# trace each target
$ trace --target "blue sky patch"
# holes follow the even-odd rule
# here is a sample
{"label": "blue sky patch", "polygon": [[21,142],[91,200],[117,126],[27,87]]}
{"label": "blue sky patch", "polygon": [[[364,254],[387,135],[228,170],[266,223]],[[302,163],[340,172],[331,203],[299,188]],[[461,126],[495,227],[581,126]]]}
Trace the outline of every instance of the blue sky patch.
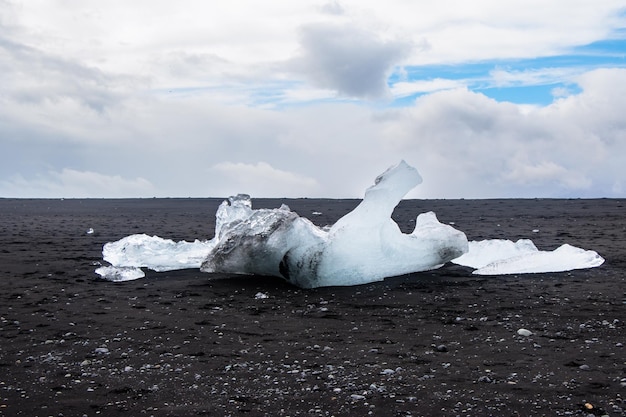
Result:
{"label": "blue sky patch", "polygon": [[[626,68],[626,31],[620,31],[612,38],[577,47],[558,55],[521,59],[498,60],[450,65],[432,65],[405,67],[400,71],[395,72],[389,77],[388,82],[391,88],[398,83],[434,82],[444,80],[455,81],[473,91],[484,94],[496,100],[523,104],[546,105],[562,95],[575,94],[581,91],[574,79],[582,73],[599,68]],[[416,91],[395,96],[393,107],[411,105],[417,97],[432,92],[432,90],[420,91],[416,86]]]}

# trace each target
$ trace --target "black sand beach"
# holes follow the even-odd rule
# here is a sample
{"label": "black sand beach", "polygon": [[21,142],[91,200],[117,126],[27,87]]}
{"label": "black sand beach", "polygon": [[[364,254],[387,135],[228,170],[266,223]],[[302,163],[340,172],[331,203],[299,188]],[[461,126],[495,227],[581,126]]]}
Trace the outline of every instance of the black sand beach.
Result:
{"label": "black sand beach", "polygon": [[[211,275],[192,270],[158,273],[148,271],[145,279],[121,283],[101,281],[94,273],[104,243],[135,233],[146,233],[176,240],[211,239],[217,199],[72,200],[1,200],[0,208],[0,416],[368,416],[625,416],[626,372],[626,200],[473,200],[403,201],[393,216],[406,232],[418,213],[434,209],[442,223],[452,223],[472,240],[491,238],[531,238],[540,249],[553,249],[564,243],[598,251],[607,261],[599,268],[561,273],[492,277],[472,276],[469,269],[451,265],[438,270],[393,278],[369,285],[302,290],[273,278]],[[358,200],[254,200],[255,207],[277,207],[283,202],[318,225],[331,224],[358,204]],[[532,331],[531,337],[516,334],[522,328]]]}

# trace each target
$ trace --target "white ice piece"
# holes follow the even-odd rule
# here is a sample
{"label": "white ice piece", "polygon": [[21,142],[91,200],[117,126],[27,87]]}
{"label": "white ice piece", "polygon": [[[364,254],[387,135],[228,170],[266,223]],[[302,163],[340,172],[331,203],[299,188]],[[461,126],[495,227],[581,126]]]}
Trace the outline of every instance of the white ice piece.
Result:
{"label": "white ice piece", "polygon": [[590,250],[586,250],[572,246],[568,244],[565,244],[552,251],[538,251],[495,261],[474,271],[473,274],[482,275],[494,275],[536,273],[559,272],[597,267],[603,264],[604,260],[597,252]]}
{"label": "white ice piece", "polygon": [[164,239],[157,236],[150,236],[143,234],[134,234],[117,241],[105,244],[103,248],[103,259],[113,265],[120,266],[146,267],[155,271],[165,271],[190,268],[198,268],[212,247],[214,242],[196,240],[192,242],[183,241],[175,242],[169,239]]}
{"label": "white ice piece", "polygon": [[469,251],[451,262],[476,269],[482,268],[494,262],[538,252],[538,249],[530,239],[520,239],[515,242],[503,239],[488,239],[486,240],[469,242]]}
{"label": "white ice piece", "polygon": [[111,281],[117,282],[134,280],[145,277],[145,273],[141,269],[137,267],[111,266],[104,266],[96,269],[95,273],[99,275],[104,279]]}

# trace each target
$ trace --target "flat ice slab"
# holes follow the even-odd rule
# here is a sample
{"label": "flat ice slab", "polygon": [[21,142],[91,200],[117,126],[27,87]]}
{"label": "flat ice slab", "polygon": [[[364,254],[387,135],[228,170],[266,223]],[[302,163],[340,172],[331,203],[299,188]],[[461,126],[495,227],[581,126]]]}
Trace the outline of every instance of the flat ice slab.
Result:
{"label": "flat ice slab", "polygon": [[565,243],[553,251],[541,251],[537,249],[533,242],[527,239],[521,239],[516,242],[508,240],[492,239],[494,240],[473,241],[469,242],[469,252],[451,262],[474,268],[473,274],[482,275],[498,275],[532,273],[561,272],[577,269],[585,269],[599,266],[604,263],[604,259],[594,251],[581,249]]}

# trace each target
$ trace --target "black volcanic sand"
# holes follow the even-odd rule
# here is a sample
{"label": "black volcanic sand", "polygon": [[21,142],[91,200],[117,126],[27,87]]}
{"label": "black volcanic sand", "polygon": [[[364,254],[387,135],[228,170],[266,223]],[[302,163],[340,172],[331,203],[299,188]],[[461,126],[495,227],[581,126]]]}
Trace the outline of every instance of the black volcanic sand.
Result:
{"label": "black volcanic sand", "polygon": [[[553,416],[624,415],[626,384],[626,286],[626,200],[505,200],[403,201],[393,216],[405,231],[410,229],[417,213],[434,209],[442,223],[453,223],[471,239],[530,237],[540,249],[554,249],[563,242],[598,251],[607,261],[599,268],[562,273],[493,277],[472,276],[470,270],[454,265],[362,286],[301,290],[274,278],[212,275],[193,270],[159,273],[148,271],[145,279],[122,283],[102,282],[93,272],[101,258],[102,244],[138,232],[176,239],[212,238],[215,212],[220,199],[157,199],[149,200],[0,200],[0,416],[195,416],[331,416]],[[357,205],[357,200],[255,200],[255,207],[278,207],[282,201],[319,225],[330,224]],[[521,327],[534,332],[529,338],[516,334]]]}

